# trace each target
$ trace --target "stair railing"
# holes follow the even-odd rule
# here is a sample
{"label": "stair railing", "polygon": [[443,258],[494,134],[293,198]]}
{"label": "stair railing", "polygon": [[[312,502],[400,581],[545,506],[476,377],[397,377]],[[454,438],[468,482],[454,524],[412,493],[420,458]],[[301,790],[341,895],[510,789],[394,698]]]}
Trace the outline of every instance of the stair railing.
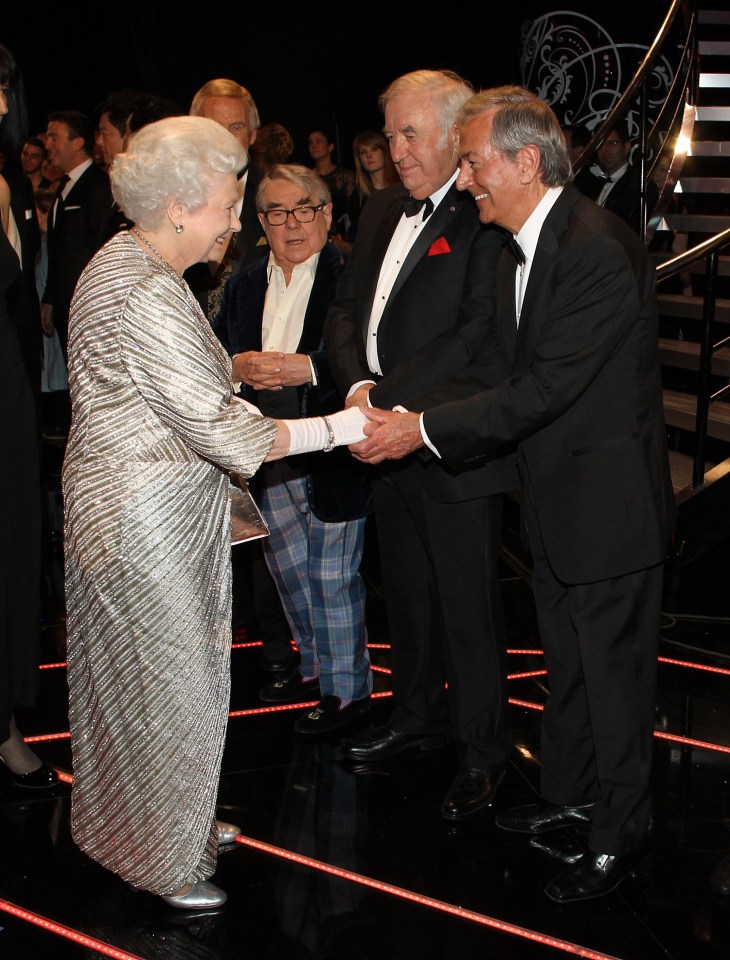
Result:
{"label": "stair railing", "polygon": [[695,448],[692,475],[692,488],[696,489],[704,484],[709,410],[711,404],[730,394],[730,382],[715,392],[711,392],[711,381],[712,359],[715,352],[730,345],[730,336],[715,342],[715,321],[719,251],[730,243],[730,227],[724,231],[664,263],[657,267],[657,281],[660,282],[681,272],[691,265],[706,258],[702,334],[700,343],[699,374],[695,427]]}

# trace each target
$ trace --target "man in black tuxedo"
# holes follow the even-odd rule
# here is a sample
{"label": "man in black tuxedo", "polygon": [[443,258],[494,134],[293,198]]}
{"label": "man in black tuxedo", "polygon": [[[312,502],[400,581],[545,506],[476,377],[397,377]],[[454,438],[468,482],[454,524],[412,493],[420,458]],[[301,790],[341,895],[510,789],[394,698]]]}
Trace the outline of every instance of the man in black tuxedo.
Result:
{"label": "man in black tuxedo", "polygon": [[259,115],[254,99],[248,90],[233,80],[221,78],[208,81],[193,97],[189,113],[193,116],[201,116],[216,121],[227,129],[237,138],[249,155],[249,163],[240,181],[242,201],[239,217],[241,228],[225,249],[220,263],[198,264],[186,271],[185,277],[211,323],[217,315],[226,281],[244,266],[260,259],[261,254],[269,249],[265,234],[258,217],[255,198],[263,173],[257,165],[250,163],[250,146],[255,141],[260,122]]}
{"label": "man in black tuxedo", "polygon": [[[348,759],[363,762],[385,759],[406,751],[422,751],[447,744],[450,734],[457,747],[459,771],[441,807],[444,818],[461,821],[491,806],[512,745],[505,679],[505,635],[497,565],[503,492],[517,485],[511,463],[475,463],[451,469],[415,456],[373,472],[373,496],[391,648],[393,710],[387,723],[352,740],[343,750]],[[380,97],[390,149],[402,182],[374,193],[363,208],[355,244],[328,316],[325,337],[331,370],[348,405],[411,405],[441,379],[467,366],[489,331],[494,309],[494,269],[503,239],[497,230],[481,228],[473,203],[454,187],[459,166],[455,114],[473,92],[469,84],[449,71],[422,70],[396,79]],[[505,375],[506,367],[499,361],[492,382]]]}
{"label": "man in black tuxedo", "polygon": [[591,824],[587,851],[548,885],[546,894],[562,903],[608,894],[645,859],[650,819],[649,783],[653,742],[655,685],[664,558],[675,512],[663,421],[654,266],[642,242],[621,220],[584,198],[569,182],[570,166],[559,125],[551,109],[526,89],[506,87],[481,92],[465,105],[459,116],[461,169],[457,185],[474,197],[482,222],[499,224],[511,233],[519,247],[502,252],[498,268],[498,342],[488,349],[498,348],[512,374],[492,391],[478,391],[478,365],[460,379],[463,388],[473,379],[474,395],[414,414],[372,413],[381,428],[354,449],[360,458],[374,463],[427,445],[450,466],[517,442],[524,515],[533,561],[532,582],[550,689],[542,724],[540,801],[497,815],[500,828],[536,835],[571,824]]}
{"label": "man in black tuxedo", "polygon": [[[255,141],[260,122],[258,110],[251,94],[245,87],[230,79],[220,78],[207,82],[194,94],[189,113],[193,116],[203,116],[220,124],[237,138],[249,155],[249,164],[240,181],[241,194],[240,231],[232,236],[227,247],[222,248],[222,261],[197,264],[185,271],[184,276],[210,322],[214,323],[222,307],[227,282],[243,268],[257,262],[270,249],[256,209],[256,195],[264,173],[256,164],[250,164],[250,146]],[[272,673],[290,673],[297,665],[297,658],[292,649],[290,629],[277,591],[266,565],[261,543],[255,541],[238,547],[234,554],[233,578],[234,626],[239,620],[238,610],[242,610],[247,623],[253,610],[263,640],[261,667]]]}
{"label": "man in black tuxedo", "polygon": [[69,110],[49,114],[46,144],[50,161],[62,170],[64,175],[48,218],[48,276],[41,306],[41,324],[46,335],[51,336],[56,328],[63,353],[67,357],[68,313],[75,286],[82,271],[91,258],[120,227],[122,219],[112,197],[107,175],[93,162],[94,130],[91,120],[85,114]]}
{"label": "man in black tuxedo", "polygon": [[[641,189],[641,178],[640,169],[631,163],[632,142],[627,123],[621,120],[609,132],[597,148],[596,156],[601,173],[598,177],[584,169],[576,180],[576,186],[599,205],[620,217],[638,234],[641,229],[640,205]],[[651,212],[656,205],[658,198],[658,187],[650,179],[647,185],[647,208]]]}

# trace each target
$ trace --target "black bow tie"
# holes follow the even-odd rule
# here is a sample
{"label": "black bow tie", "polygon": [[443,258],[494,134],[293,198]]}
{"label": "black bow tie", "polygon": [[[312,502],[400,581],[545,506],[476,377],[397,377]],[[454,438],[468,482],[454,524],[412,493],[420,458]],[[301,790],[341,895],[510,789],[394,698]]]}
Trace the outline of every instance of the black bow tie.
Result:
{"label": "black bow tie", "polygon": [[604,182],[605,183],[612,183],[613,181],[611,176],[608,176],[604,174],[605,175],[599,175],[598,179]]}
{"label": "black bow tie", "polygon": [[524,252],[512,234],[508,233],[505,240],[505,245],[510,251],[516,260],[518,264],[523,265],[526,260]]}
{"label": "black bow tie", "polygon": [[404,210],[406,217],[411,217],[417,215],[422,208],[424,207],[423,220],[427,219],[434,210],[434,206],[430,197],[423,199],[417,199],[410,196],[404,196],[402,201]]}

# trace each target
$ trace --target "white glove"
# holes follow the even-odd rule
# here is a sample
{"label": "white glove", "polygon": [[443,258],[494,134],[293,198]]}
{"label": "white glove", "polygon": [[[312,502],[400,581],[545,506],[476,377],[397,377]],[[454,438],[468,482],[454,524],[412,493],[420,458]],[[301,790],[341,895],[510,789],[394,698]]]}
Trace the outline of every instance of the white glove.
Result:
{"label": "white glove", "polygon": [[283,420],[290,433],[290,442],[289,455],[334,449],[335,446],[348,445],[366,439],[362,429],[367,419],[356,406],[325,417],[307,418],[296,420]]}

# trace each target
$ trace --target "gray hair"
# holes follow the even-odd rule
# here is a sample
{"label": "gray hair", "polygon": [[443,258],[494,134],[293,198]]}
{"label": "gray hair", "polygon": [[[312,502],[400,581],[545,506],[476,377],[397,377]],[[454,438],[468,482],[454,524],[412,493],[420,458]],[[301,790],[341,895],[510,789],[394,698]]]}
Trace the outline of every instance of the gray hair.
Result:
{"label": "gray hair", "polygon": [[256,204],[258,212],[264,212],[266,201],[265,197],[266,189],[270,182],[280,180],[286,181],[300,187],[302,194],[302,198],[309,197],[318,204],[326,204],[331,203],[331,193],[325,182],[314,170],[299,164],[275,164],[268,171],[259,185],[256,196]]}
{"label": "gray hair", "polygon": [[540,180],[548,187],[563,186],[571,177],[571,167],[564,136],[559,121],[552,109],[532,92],[520,86],[503,86],[483,90],[476,94],[462,106],[457,119],[457,126],[462,126],[488,110],[495,110],[491,132],[491,146],[512,161],[516,159],[518,151],[528,145],[535,145],[540,150]]}
{"label": "gray hair", "polygon": [[397,97],[415,94],[428,94],[433,102],[439,117],[442,136],[440,146],[445,147],[460,110],[473,94],[474,90],[470,83],[451,70],[418,70],[403,75],[394,80],[379,96],[379,105],[384,114],[388,103]]}
{"label": "gray hair", "polygon": [[220,124],[202,117],[178,116],[163,119],[145,126],[132,136],[128,148],[115,157],[109,172],[113,196],[127,217],[144,229],[153,229],[161,224],[169,199],[175,199],[193,210],[206,204],[209,195],[226,175],[240,171],[246,163],[246,152],[238,140]]}

